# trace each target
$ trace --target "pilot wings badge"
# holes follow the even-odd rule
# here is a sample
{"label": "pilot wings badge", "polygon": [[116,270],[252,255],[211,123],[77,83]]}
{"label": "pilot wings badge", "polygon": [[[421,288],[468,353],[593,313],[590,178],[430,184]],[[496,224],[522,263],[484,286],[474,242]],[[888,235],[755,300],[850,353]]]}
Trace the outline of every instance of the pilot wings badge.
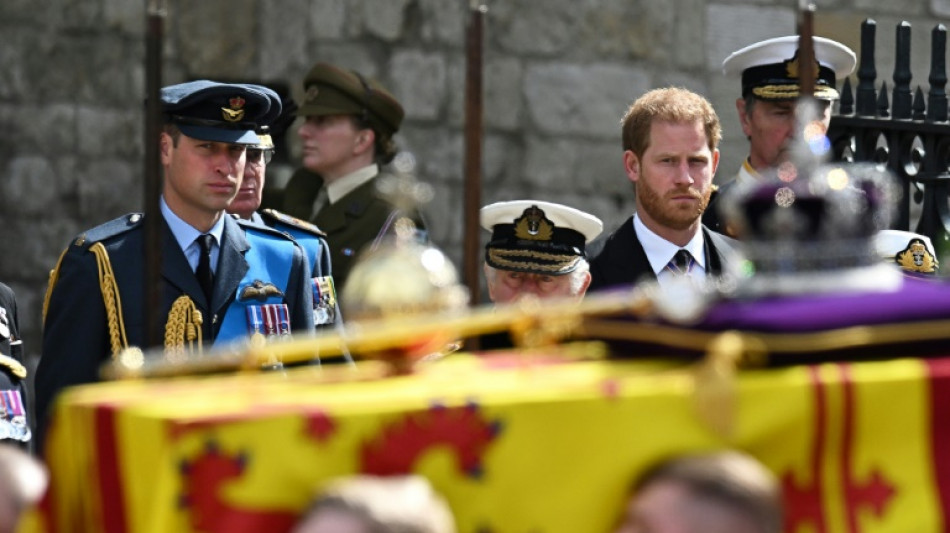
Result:
{"label": "pilot wings badge", "polygon": [[255,279],[252,283],[246,286],[240,291],[239,300],[243,301],[252,300],[263,302],[272,296],[279,297],[284,297],[283,293],[278,287],[271,283]]}

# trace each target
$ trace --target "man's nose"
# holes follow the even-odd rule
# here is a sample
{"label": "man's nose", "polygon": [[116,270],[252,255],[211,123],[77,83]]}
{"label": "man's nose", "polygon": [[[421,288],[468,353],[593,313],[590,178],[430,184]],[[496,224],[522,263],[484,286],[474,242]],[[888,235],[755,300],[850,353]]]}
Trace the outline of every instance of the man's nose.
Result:
{"label": "man's nose", "polygon": [[676,183],[687,184],[692,184],[694,180],[691,173],[690,165],[688,161],[685,161],[677,165],[674,177]]}
{"label": "man's nose", "polygon": [[235,174],[241,160],[240,156],[236,156],[228,150],[220,150],[217,154],[216,152],[214,159],[215,169],[225,175],[230,175]]}

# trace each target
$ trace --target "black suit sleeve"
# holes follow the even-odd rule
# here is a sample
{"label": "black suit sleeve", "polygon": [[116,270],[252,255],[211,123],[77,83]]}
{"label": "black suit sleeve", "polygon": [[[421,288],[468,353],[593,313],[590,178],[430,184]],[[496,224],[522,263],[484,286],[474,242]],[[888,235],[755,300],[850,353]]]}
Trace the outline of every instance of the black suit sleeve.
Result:
{"label": "black suit sleeve", "polygon": [[107,332],[105,308],[98,282],[98,270],[94,255],[86,250],[72,246],[65,255],[59,269],[59,277],[53,290],[44,326],[42,352],[35,378],[35,390],[37,445],[42,448],[42,435],[48,423],[56,396],[67,386],[98,381],[99,366],[111,351]]}

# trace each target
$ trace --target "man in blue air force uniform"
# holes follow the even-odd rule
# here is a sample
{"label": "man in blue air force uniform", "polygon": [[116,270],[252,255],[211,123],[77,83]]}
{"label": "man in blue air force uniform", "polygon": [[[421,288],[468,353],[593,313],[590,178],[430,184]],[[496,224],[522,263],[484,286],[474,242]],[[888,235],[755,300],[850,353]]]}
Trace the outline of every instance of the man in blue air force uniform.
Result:
{"label": "man in blue air force uniform", "polygon": [[[238,221],[224,212],[237,193],[243,177],[247,146],[259,143],[255,131],[261,118],[268,114],[271,103],[269,96],[251,87],[200,80],[164,88],[161,93],[165,124],[159,140],[164,179],[160,205],[162,224],[161,300],[157,315],[166,350],[200,350],[202,344],[220,346],[255,335],[270,336],[313,331],[312,302],[307,261],[301,248],[284,234],[263,227]],[[144,311],[144,233],[141,214],[129,214],[89,230],[72,241],[52,273],[44,307],[44,340],[36,381],[37,428],[43,428],[54,397],[64,387],[98,380],[99,365],[128,347],[145,347],[147,339]]]}
{"label": "man in blue air force uniform", "polygon": [[227,208],[228,213],[245,220],[273,228],[290,236],[303,248],[311,268],[311,285],[314,310],[315,326],[329,326],[340,321],[339,307],[332,275],[330,252],[325,233],[315,225],[272,209],[258,210],[262,203],[266,174],[266,168],[275,150],[272,133],[279,136],[279,132],[272,132],[269,127],[276,123],[287,123],[280,119],[281,113],[293,112],[293,105],[288,105],[286,110],[278,94],[266,87],[252,85],[248,86],[261,91],[271,99],[271,108],[267,115],[261,119],[261,125],[258,130],[258,143],[248,147],[243,180],[237,195]]}

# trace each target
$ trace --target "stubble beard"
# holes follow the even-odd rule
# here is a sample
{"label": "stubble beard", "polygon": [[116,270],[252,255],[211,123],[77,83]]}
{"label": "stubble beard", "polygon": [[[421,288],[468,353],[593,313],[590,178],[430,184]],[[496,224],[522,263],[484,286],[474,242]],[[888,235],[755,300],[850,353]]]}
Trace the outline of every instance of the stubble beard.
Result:
{"label": "stubble beard", "polygon": [[[708,206],[712,188],[708,186],[705,191],[701,192],[695,189],[686,188],[672,190],[662,197],[658,192],[640,179],[635,184],[635,191],[641,207],[646,214],[660,225],[679,231],[688,229],[700,218]],[[699,200],[699,204],[695,208],[688,206],[673,204],[672,197],[687,194]]]}

